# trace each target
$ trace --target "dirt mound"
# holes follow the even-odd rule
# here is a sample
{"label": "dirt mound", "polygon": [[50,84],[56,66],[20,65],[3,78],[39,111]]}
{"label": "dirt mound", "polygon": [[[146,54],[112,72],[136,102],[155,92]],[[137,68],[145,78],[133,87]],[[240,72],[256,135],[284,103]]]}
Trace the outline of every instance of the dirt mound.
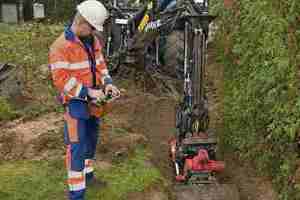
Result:
{"label": "dirt mound", "polygon": [[[49,159],[60,158],[64,156],[63,131],[63,117],[62,113],[49,113],[31,121],[25,121],[21,119],[6,123],[0,126],[2,130],[0,136],[0,160],[4,161],[7,160],[32,159]],[[98,151],[105,154],[104,156],[110,159],[110,160],[117,155],[127,155],[138,145],[147,143],[147,140],[145,136],[141,134],[136,134],[133,129],[132,116],[134,116],[134,108],[142,102],[145,96],[140,96],[134,93],[130,96],[126,96],[117,103],[113,112],[106,117],[101,125],[100,137],[101,143],[98,147]]]}
{"label": "dirt mound", "polygon": [[61,155],[57,152],[62,152],[61,146],[63,141],[60,139],[63,125],[62,116],[56,113],[49,113],[33,121],[24,122],[21,120],[16,120],[1,126],[2,131],[0,137],[0,156],[1,160],[32,159],[41,159],[49,156],[49,150],[53,150],[57,151],[52,155]]}
{"label": "dirt mound", "polygon": [[171,178],[172,176],[173,170],[170,165],[169,159],[168,142],[174,133],[175,121],[174,117],[175,115],[174,110],[176,103],[168,98],[158,98],[148,97],[142,102],[146,102],[135,108],[135,113],[140,113],[139,115],[135,115],[132,121],[135,125],[134,127],[140,132],[144,134],[148,138],[149,142],[148,143],[153,152],[152,162],[160,169],[164,176]]}
{"label": "dirt mound", "polygon": [[[65,146],[63,142],[63,115],[60,113],[49,113],[34,120],[25,122],[19,119],[5,124],[1,126],[2,131],[0,135],[0,158],[2,161],[7,160],[32,159],[51,159],[64,157],[65,150]],[[101,125],[100,137],[101,143],[98,147],[98,151],[100,152],[102,157],[106,157],[110,160],[115,157],[122,156],[126,156],[135,149],[137,145],[145,144],[147,140],[145,136],[141,134],[137,134],[133,132],[130,115],[134,115],[131,112],[138,102],[140,97],[132,97],[134,98],[123,99],[118,103],[126,106],[116,106],[117,108],[113,113],[106,117]]]}

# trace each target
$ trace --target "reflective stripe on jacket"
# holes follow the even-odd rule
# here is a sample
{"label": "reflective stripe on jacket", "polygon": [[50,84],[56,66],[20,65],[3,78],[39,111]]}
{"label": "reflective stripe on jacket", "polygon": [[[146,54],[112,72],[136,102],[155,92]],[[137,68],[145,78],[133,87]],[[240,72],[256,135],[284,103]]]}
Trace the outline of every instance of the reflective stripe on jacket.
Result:
{"label": "reflective stripe on jacket", "polygon": [[[93,85],[93,74],[91,68],[90,62],[92,62],[89,57],[84,45],[75,34],[71,31],[70,27],[67,27],[62,35],[51,45],[49,55],[49,66],[51,70],[53,82],[55,86],[61,94],[63,103],[66,103],[70,98],[75,97],[86,98],[87,94],[87,88],[92,87]],[[94,45],[93,47],[95,56],[96,68],[95,72],[96,76],[96,86],[107,84],[112,82],[111,78],[109,75],[105,61],[101,51],[102,48],[98,39],[94,36]]]}

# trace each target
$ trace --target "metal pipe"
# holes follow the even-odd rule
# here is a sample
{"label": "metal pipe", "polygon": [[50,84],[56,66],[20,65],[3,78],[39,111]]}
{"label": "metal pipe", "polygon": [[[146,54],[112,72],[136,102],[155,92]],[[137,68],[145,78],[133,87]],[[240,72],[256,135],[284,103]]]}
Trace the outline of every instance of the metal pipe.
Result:
{"label": "metal pipe", "polygon": [[[193,103],[197,104],[201,102],[201,101],[204,97],[204,89],[205,69],[205,51],[204,53],[205,47],[205,36],[202,28],[198,28],[194,30],[195,36],[194,44],[198,46],[194,47],[197,50],[194,50],[194,55],[195,63],[193,63],[197,66],[196,69],[198,69],[194,72],[194,74],[196,78],[199,74],[200,75],[199,80],[195,80],[193,81],[197,84],[193,86],[194,90],[194,101]],[[199,83],[196,83],[196,81],[199,81]]]}
{"label": "metal pipe", "polygon": [[156,64],[158,67],[159,63],[159,41],[160,37],[158,37],[155,41],[155,46],[156,60]]}
{"label": "metal pipe", "polygon": [[188,23],[186,20],[185,24],[184,35],[184,75],[186,78],[188,63],[188,47],[187,49],[188,41]]}
{"label": "metal pipe", "polygon": [[205,80],[205,75],[206,71],[205,66],[206,68],[206,38],[205,34],[202,29],[201,41],[202,45],[202,51],[201,66],[202,64],[201,69],[201,91],[200,96],[201,100],[204,99]]}
{"label": "metal pipe", "polygon": [[184,33],[184,90],[187,95],[189,93],[188,89],[189,91],[188,85],[189,77],[187,72],[188,64],[188,47],[187,49],[188,43],[188,23],[186,20],[185,24]]}

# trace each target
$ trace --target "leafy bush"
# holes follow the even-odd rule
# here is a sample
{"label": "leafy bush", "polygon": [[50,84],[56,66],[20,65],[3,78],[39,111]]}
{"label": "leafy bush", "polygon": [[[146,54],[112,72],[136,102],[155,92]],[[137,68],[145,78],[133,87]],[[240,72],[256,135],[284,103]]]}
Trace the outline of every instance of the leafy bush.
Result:
{"label": "leafy bush", "polygon": [[221,49],[219,53],[220,60],[224,66],[224,78],[225,82],[224,117],[225,131],[224,135],[225,145],[240,153],[241,159],[253,160],[259,171],[272,177],[282,199],[292,199],[291,193],[296,193],[293,185],[289,182],[295,171],[297,155],[293,147],[296,139],[300,123],[300,99],[298,95],[297,80],[296,81],[300,33],[296,31],[299,24],[297,17],[300,13],[300,2],[296,0],[280,0],[275,2],[271,0],[250,0],[236,1],[232,9],[224,9],[221,2],[215,0],[211,2],[213,11],[219,16],[219,30],[217,44]]}

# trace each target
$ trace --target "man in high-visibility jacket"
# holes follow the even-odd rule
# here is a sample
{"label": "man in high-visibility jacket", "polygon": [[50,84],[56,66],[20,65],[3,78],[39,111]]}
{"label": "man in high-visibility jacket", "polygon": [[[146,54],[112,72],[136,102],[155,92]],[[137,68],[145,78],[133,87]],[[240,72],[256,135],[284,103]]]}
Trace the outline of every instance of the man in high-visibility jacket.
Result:
{"label": "man in high-visibility jacket", "polygon": [[108,72],[101,50],[101,46],[99,40],[93,34],[95,30],[102,31],[104,22],[108,17],[108,12],[102,3],[95,0],[87,0],[77,6],[77,12],[71,25],[67,26],[63,34],[51,45],[49,55],[49,66],[51,70],[54,85],[60,93],[62,103],[66,109],[64,116],[65,122],[65,142],[67,146],[66,165],[68,172],[69,200],[83,200],[87,182],[94,181],[93,164],[95,157],[95,151],[98,137],[99,125],[101,113],[97,113],[97,106],[93,106],[92,102],[96,99],[103,98],[109,93],[117,97],[120,93],[118,89],[112,84],[112,80]]}

